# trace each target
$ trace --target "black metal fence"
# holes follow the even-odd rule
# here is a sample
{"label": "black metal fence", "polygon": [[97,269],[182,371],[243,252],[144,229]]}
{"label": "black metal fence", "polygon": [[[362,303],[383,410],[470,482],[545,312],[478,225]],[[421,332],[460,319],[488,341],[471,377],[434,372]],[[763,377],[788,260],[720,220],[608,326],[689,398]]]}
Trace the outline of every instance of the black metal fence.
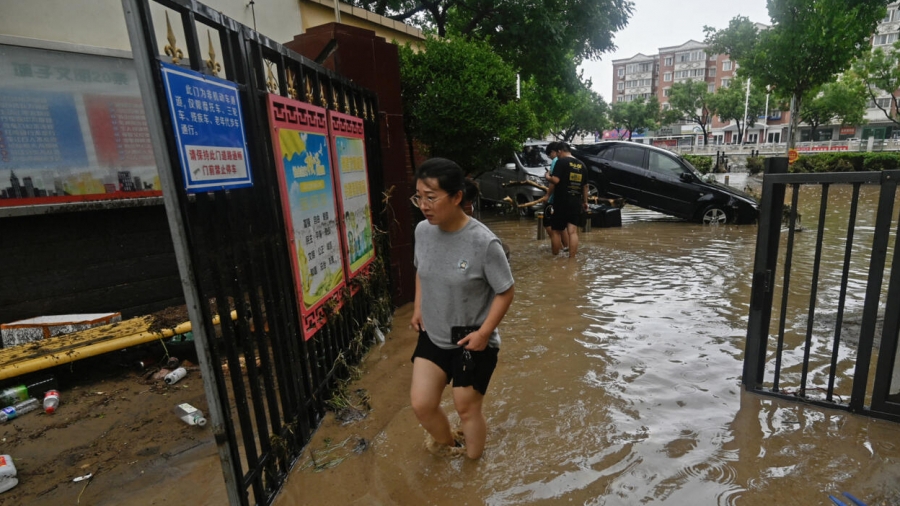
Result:
{"label": "black metal fence", "polygon": [[[784,158],[768,159],[764,178],[743,375],[743,383],[748,391],[900,421],[900,364],[897,358],[900,322],[900,236],[895,210],[899,171],[803,174],[788,174],[788,160]],[[829,232],[825,217],[832,211],[829,206],[829,190],[834,185],[849,185],[852,191],[848,209],[838,213],[846,222],[843,256],[837,264],[841,266],[836,307],[828,309],[835,319],[826,332],[815,320],[824,303],[819,290],[823,259],[823,238]],[[818,209],[810,283],[800,286],[792,280],[793,264],[797,251],[795,238],[801,222],[797,211],[800,194],[813,187],[822,194]],[[844,324],[852,257],[864,253],[862,264],[868,264],[858,338],[853,339],[854,353],[842,353]],[[805,333],[801,345],[790,350],[793,362],[790,376],[785,374],[786,322],[789,301],[795,295],[806,304],[798,312],[805,317]],[[847,356],[854,360],[848,401],[836,393],[836,378],[847,371]],[[877,209],[860,210],[860,190],[863,185],[878,185]],[[809,355],[813,340],[829,342],[830,360],[813,364]],[[872,244],[858,244],[860,235],[859,217],[861,212],[874,212],[874,229],[867,225],[866,236],[872,236]],[[777,293],[777,333],[770,336]],[[792,203],[787,207],[784,200],[790,186]],[[785,247],[780,246],[781,235],[787,235]],[[807,231],[811,220],[807,217],[802,225]],[[890,269],[884,268],[892,255]]]}
{"label": "black metal fence", "polygon": [[[383,223],[378,223],[383,205],[379,198],[372,198],[377,257],[367,275],[360,275],[342,295],[343,305],[325,304],[328,323],[309,340],[303,339],[281,204],[278,179],[266,111],[266,93],[274,93],[363,118],[365,127],[365,143],[371,196],[384,192],[375,95],[214,10],[190,0],[154,0],[152,9],[149,0],[123,0],[136,63],[145,78],[144,100],[153,102],[160,124],[157,133],[164,138],[164,147],[157,146],[157,160],[169,161],[160,179],[173,179],[164,190],[174,239],[185,246],[179,264],[194,329],[203,329],[197,340],[215,434],[231,504],[270,504],[324,414],[326,405],[374,338],[377,327],[387,325],[392,310],[385,268],[388,249]],[[177,149],[158,62],[178,64],[238,84],[254,180],[252,187],[188,195],[182,183]],[[166,33],[166,41],[157,42],[159,32]],[[223,316],[216,326],[214,316]]]}

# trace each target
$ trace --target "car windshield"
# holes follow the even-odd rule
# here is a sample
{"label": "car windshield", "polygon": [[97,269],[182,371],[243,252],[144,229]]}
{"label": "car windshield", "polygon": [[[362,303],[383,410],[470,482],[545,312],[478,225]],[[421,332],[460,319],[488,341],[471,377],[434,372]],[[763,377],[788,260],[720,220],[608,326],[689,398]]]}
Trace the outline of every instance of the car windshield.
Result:
{"label": "car windshield", "polygon": [[536,145],[532,145],[528,146],[525,146],[523,150],[517,153],[517,155],[521,161],[524,167],[534,168],[543,167],[551,164],[552,160],[546,155],[542,146]]}

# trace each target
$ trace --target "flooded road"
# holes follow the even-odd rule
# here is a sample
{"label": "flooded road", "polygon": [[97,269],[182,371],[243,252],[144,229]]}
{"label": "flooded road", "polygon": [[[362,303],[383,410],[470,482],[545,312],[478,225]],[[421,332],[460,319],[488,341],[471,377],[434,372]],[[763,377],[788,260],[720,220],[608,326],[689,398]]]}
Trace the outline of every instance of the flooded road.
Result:
{"label": "flooded road", "polygon": [[[318,473],[308,462],[299,465],[275,504],[367,504],[500,505],[760,504],[799,505],[831,504],[827,495],[847,491],[870,504],[900,504],[900,424],[743,393],[740,384],[757,226],[704,226],[682,222],[629,206],[624,210],[622,228],[595,229],[582,235],[578,259],[551,258],[548,240],[537,241],[535,221],[501,217],[482,219],[511,248],[511,263],[516,282],[516,299],[501,327],[501,359],[484,404],[490,432],[484,457],[478,462],[434,457],[422,449],[424,435],[408,405],[409,359],[416,336],[407,328],[411,307],[399,309],[386,345],[371,351],[362,383],[373,401],[370,419],[357,426],[323,426],[309,447],[319,451],[341,439],[370,434],[370,448]],[[785,357],[801,356],[812,252],[795,257],[790,308]],[[867,266],[854,266],[853,293],[846,312],[860,311]],[[813,223],[819,200],[814,196],[801,206],[804,222]],[[827,340],[813,350],[814,360],[829,361]],[[786,357],[784,382],[789,384],[795,363]],[[853,342],[842,344],[841,361],[853,356]],[[852,361],[840,370],[849,389]],[[815,230],[798,235],[797,241],[815,240]],[[837,239],[827,247],[844,249]],[[443,405],[453,411],[449,394]],[[823,273],[825,285],[834,280]]]}

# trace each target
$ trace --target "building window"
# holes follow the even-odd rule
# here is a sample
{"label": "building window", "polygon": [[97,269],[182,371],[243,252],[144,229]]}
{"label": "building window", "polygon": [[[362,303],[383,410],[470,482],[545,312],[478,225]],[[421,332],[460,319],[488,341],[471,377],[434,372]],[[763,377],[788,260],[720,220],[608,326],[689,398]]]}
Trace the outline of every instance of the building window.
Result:
{"label": "building window", "polygon": [[642,63],[640,64],[631,64],[627,65],[627,73],[631,74],[632,73],[650,72],[654,68],[652,63]]}
{"label": "building window", "polygon": [[869,103],[869,108],[874,108],[879,107],[886,110],[890,110],[892,100],[889,96],[888,98],[881,98],[874,100]]}
{"label": "building window", "polygon": [[624,88],[624,82],[621,82],[621,81],[617,83],[617,90],[623,90]]}
{"label": "building window", "polygon": [[676,79],[691,78],[705,78],[705,69],[691,69],[689,70],[676,71],[674,76]]}
{"label": "building window", "polygon": [[624,102],[624,97],[622,96],[618,96],[617,98],[617,102]]}
{"label": "building window", "polygon": [[711,67],[708,69],[708,73],[707,76],[710,77],[715,77],[716,75],[716,67]]}
{"label": "building window", "polygon": [[727,60],[722,62],[722,70],[724,71],[728,71],[732,70],[732,62],[729,60]]}
{"label": "building window", "polygon": [[666,72],[665,74],[664,72],[663,81],[666,82],[671,82],[672,80],[672,73],[670,72]]}
{"label": "building window", "polygon": [[624,67],[620,67],[617,69],[617,73],[618,77],[620,77],[624,76],[625,72],[625,68]]}
{"label": "building window", "polygon": [[708,86],[708,91],[709,93],[713,93],[715,90],[715,84],[713,83],[709,83]]}
{"label": "building window", "polygon": [[898,40],[898,33],[888,33],[884,34],[876,35],[874,44],[877,46],[882,45],[888,45],[892,44]]}
{"label": "building window", "polygon": [[722,87],[726,87],[730,86],[731,80],[732,79],[723,78],[720,83],[721,88]]}
{"label": "building window", "polygon": [[672,66],[673,64],[673,57],[670,56],[665,58],[665,65],[668,66]]}
{"label": "building window", "polygon": [[[892,16],[898,11],[888,10],[887,13],[886,17],[879,22],[882,23],[887,23],[891,22],[892,18]],[[896,17],[898,16],[893,16]]]}
{"label": "building window", "polygon": [[663,96],[665,97],[669,97],[671,89],[669,88],[664,88],[663,91]]}

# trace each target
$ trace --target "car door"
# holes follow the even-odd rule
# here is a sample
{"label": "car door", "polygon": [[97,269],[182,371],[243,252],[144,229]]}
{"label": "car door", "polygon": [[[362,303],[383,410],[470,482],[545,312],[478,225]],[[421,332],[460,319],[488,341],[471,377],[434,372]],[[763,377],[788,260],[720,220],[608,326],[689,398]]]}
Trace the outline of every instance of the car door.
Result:
{"label": "car door", "polygon": [[633,204],[642,206],[643,196],[643,187],[647,178],[645,166],[646,149],[636,145],[620,144],[615,146],[610,154],[605,153],[601,160],[601,169],[604,173],[605,191],[612,195],[622,197]]}
{"label": "car door", "polygon": [[684,167],[678,159],[665,153],[649,150],[648,161],[648,182],[644,189],[648,208],[686,219],[692,219],[697,210],[695,208],[702,193],[702,188],[696,183],[691,171]]}
{"label": "car door", "polygon": [[482,198],[487,200],[496,201],[500,201],[507,196],[509,189],[502,185],[514,179],[516,172],[514,155],[510,155],[501,166],[489,171],[482,173],[477,179]]}

